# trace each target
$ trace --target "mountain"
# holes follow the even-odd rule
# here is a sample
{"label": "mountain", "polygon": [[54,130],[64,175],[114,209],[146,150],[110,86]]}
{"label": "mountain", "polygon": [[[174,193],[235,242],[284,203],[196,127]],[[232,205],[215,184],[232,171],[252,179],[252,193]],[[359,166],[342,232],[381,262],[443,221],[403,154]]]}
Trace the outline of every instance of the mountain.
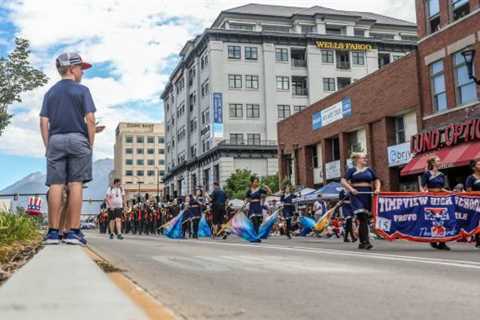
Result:
{"label": "mountain", "polygon": [[[103,199],[109,182],[109,175],[113,168],[113,159],[102,159],[94,162],[92,168],[93,172],[93,180],[89,183],[84,191],[84,200],[92,199],[93,200],[98,200]],[[34,172],[16,182],[2,190],[0,190],[0,195],[5,194],[25,193],[32,194],[45,194],[49,188],[45,186],[46,174],[39,172]],[[98,213],[99,203],[95,202],[90,203],[85,200],[83,207],[83,213],[94,214]],[[29,197],[20,197],[19,200],[12,203],[12,207],[15,208],[19,206],[26,207]],[[46,204],[42,204],[42,211],[46,213],[47,209]],[[43,203],[47,203],[45,197],[43,197]]]}

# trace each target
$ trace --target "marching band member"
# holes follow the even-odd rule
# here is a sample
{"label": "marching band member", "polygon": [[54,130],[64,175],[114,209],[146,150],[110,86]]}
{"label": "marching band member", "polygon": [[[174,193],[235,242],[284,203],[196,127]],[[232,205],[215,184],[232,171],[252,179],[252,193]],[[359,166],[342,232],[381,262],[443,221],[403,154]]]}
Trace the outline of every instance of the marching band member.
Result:
{"label": "marching band member", "polygon": [[259,178],[255,176],[251,176],[251,184],[249,189],[246,194],[246,199],[249,205],[248,215],[253,224],[256,233],[258,234],[259,228],[261,224],[263,219],[262,204],[262,198],[266,195],[272,193],[269,187],[265,185],[260,187]]}
{"label": "marching band member", "polygon": [[283,205],[283,216],[285,220],[286,224],[285,229],[285,233],[289,240],[290,238],[291,240],[291,221],[294,214],[294,211],[295,207],[293,203],[293,199],[297,196],[291,193],[291,186],[287,185],[284,189],[280,200]]}
{"label": "marching band member", "polygon": [[[476,159],[478,160],[473,160],[471,163],[471,167],[473,171],[471,175],[467,177],[465,184],[465,188],[467,192],[480,192],[480,159]],[[476,234],[475,238],[476,240],[476,247],[480,249],[480,234]]]}
{"label": "marching band member", "polygon": [[[439,193],[442,192],[449,192],[446,187],[447,184],[446,177],[439,169],[441,164],[440,158],[437,156],[432,156],[427,161],[427,170],[423,174],[421,178],[421,184],[420,188],[421,192]],[[445,242],[431,242],[430,244],[433,248],[441,250],[450,250],[450,249]]]}
{"label": "marching band member", "polygon": [[372,189],[376,193],[380,193],[381,184],[373,169],[369,168],[367,165],[367,158],[365,153],[357,153],[352,155],[352,160],[354,164],[354,167],[347,170],[345,177],[340,180],[342,184],[351,194],[351,207],[359,222],[359,236],[360,240],[359,249],[365,249],[369,250],[373,248],[369,238],[369,216],[371,212],[372,198]]}

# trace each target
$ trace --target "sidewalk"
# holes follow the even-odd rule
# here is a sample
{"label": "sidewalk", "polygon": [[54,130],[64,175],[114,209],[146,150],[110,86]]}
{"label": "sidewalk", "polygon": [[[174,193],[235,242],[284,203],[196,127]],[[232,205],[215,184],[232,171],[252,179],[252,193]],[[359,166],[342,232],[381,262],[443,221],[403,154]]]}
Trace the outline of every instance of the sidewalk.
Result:
{"label": "sidewalk", "polygon": [[34,258],[18,271],[0,289],[0,319],[16,320],[32,319],[39,320],[48,319],[91,320],[96,319],[135,320],[148,319],[146,315],[122,292],[92,260],[80,246],[57,245],[59,246],[45,246]]}

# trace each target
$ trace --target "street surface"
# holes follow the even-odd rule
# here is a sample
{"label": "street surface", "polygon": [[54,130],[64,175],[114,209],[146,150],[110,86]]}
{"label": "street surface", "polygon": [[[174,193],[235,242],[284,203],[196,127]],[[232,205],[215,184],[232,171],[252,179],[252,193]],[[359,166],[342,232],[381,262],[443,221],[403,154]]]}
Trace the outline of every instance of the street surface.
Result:
{"label": "street surface", "polygon": [[404,319],[478,319],[480,308],[480,251],[471,244],[452,243],[452,252],[435,251],[426,244],[400,242],[374,241],[375,248],[370,252],[356,250],[356,244],[344,243],[336,239],[299,238],[291,240],[275,237],[260,244],[250,244],[236,237],[226,240],[171,240],[161,237],[127,235],[125,240],[110,240],[105,236],[92,231],[87,234],[90,247],[118,267],[125,270],[127,275],[173,311],[181,319]]}

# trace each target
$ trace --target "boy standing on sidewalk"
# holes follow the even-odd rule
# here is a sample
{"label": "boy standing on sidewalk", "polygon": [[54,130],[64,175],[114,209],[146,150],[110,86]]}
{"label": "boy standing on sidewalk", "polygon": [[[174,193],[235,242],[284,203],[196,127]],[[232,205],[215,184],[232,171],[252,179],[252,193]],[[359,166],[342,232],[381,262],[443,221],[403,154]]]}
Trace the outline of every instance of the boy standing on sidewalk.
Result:
{"label": "boy standing on sidewalk", "polygon": [[105,201],[107,205],[109,212],[110,239],[114,239],[115,228],[116,230],[117,237],[120,241],[123,239],[122,232],[122,221],[121,219],[123,215],[124,205],[126,201],[125,194],[123,189],[120,184],[120,179],[116,178],[111,186],[107,189]]}
{"label": "boy standing on sidewalk", "polygon": [[46,149],[47,167],[47,175],[46,184],[49,188],[48,209],[49,230],[45,238],[45,244],[59,244],[59,223],[64,185],[68,183],[69,197],[68,201],[69,227],[70,231],[65,235],[64,242],[71,244],[79,244],[86,243],[80,230],[80,218],[83,196],[83,184],[92,180],[92,152],[95,136],[96,127],[95,114],[96,109],[88,87],[80,84],[83,74],[83,70],[90,68],[90,64],[84,63],[78,53],[63,53],[56,60],[56,67],[62,79],[55,84],[45,95],[40,116],[40,126],[42,138]]}

